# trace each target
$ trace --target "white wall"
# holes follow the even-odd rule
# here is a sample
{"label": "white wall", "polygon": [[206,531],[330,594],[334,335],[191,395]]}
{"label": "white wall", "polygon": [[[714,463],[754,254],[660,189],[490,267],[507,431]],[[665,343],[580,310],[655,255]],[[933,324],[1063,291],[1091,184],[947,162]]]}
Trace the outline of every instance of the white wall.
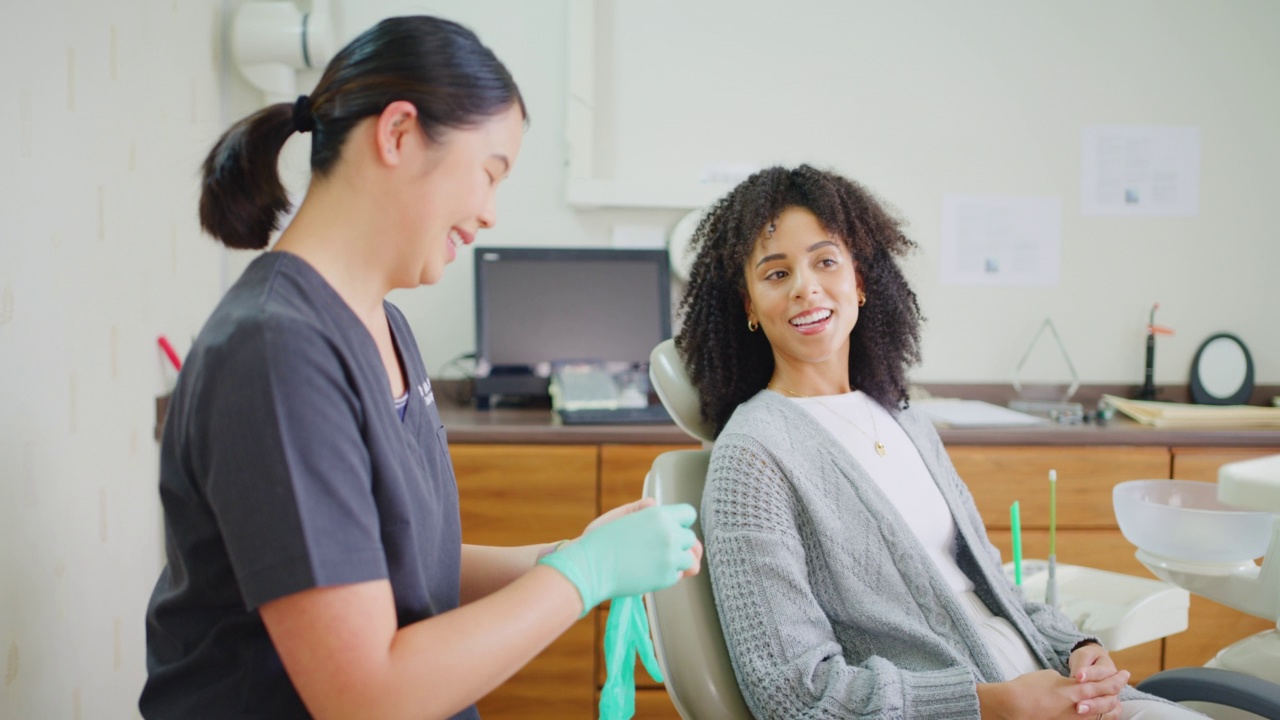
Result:
{"label": "white wall", "polygon": [[154,338],[164,332],[184,348],[218,297],[219,252],[199,232],[195,217],[197,167],[222,124],[218,76],[221,3],[168,0],[68,0],[3,4],[0,12],[0,260],[0,718],[132,718],[144,676],[143,613],[163,558],[152,403],[165,384]]}

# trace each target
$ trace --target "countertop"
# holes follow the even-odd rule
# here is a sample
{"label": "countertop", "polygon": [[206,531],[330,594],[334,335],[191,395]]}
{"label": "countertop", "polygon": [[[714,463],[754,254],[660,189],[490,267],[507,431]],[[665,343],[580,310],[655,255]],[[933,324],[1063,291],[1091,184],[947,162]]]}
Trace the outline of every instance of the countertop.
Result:
{"label": "countertop", "polygon": [[[546,408],[502,408],[483,411],[451,401],[448,393],[437,392],[441,416],[451,443],[491,444],[689,444],[697,442],[673,424],[651,425],[564,425],[552,411]],[[943,441],[947,445],[1168,446],[1249,447],[1274,447],[1280,453],[1280,431],[1240,429],[1171,430],[1148,427],[1119,414],[1106,424],[1055,424],[1022,428],[938,429]],[[1008,400],[1009,388],[984,385],[933,385],[926,388],[936,396],[960,397],[1004,404]],[[1092,408],[1101,393],[1127,394],[1130,389],[1111,386],[1085,387],[1073,398]],[[1161,399],[1179,400],[1176,388],[1169,388]],[[1260,389],[1259,396],[1274,392],[1269,389]]]}

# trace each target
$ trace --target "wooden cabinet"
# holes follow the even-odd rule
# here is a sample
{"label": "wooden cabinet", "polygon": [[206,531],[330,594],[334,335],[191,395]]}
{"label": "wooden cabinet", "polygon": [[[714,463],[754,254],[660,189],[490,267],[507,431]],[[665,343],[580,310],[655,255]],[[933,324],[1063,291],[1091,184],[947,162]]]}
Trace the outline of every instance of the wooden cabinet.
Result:
{"label": "wooden cabinet", "polygon": [[601,512],[638,499],[642,496],[644,480],[655,458],[663,452],[701,448],[697,445],[645,445],[612,444],[601,446],[600,461],[600,482]]}
{"label": "wooden cabinet", "polygon": [[[1199,596],[1192,595],[1189,616],[1189,631],[1167,639],[1166,667],[1199,666],[1213,658],[1219,650],[1244,637],[1275,627],[1275,622],[1257,618]],[[1277,448],[1261,449],[1185,448],[1175,447],[1173,451],[1173,470],[1171,476],[1175,479],[1216,482],[1218,468],[1224,464],[1280,452]]]}
{"label": "wooden cabinet", "polygon": [[[596,515],[598,447],[593,446],[452,445],[451,450],[460,497],[463,542],[505,546],[530,544],[577,536]],[[572,720],[595,719],[594,673],[595,630],[591,614],[577,623],[511,679],[477,703],[484,720],[542,718]]]}
{"label": "wooden cabinet", "polygon": [[453,445],[450,449],[459,491],[464,542],[505,546],[520,545],[576,537],[597,514],[597,467],[599,451],[597,446]]}
{"label": "wooden cabinet", "polygon": [[1280,453],[1280,448],[1215,448],[1193,447],[1176,447],[1171,450],[1173,459],[1171,477],[1175,479],[1216,482],[1219,468],[1225,464]]}

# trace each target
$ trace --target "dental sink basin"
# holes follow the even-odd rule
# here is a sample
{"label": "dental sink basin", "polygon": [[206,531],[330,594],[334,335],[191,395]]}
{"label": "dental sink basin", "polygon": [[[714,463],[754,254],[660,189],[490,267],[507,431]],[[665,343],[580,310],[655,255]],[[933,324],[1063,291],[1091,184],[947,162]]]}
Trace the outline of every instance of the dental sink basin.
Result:
{"label": "dental sink basin", "polygon": [[1218,499],[1218,486],[1212,483],[1177,480],[1134,480],[1117,484],[1113,491],[1113,503],[1118,523],[1124,537],[1132,544],[1152,555],[1177,560],[1200,563],[1235,563],[1250,562],[1266,553],[1271,534],[1273,517],[1271,513],[1248,510],[1226,504]]}

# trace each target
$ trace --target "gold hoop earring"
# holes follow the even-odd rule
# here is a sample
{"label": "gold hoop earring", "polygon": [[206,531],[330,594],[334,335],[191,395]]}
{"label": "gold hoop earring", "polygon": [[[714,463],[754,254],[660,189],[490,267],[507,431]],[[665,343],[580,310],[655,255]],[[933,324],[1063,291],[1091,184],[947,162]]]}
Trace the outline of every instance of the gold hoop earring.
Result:
{"label": "gold hoop earring", "polygon": [[859,291],[858,296],[858,307],[864,307],[867,301],[867,297],[865,293]]}
{"label": "gold hoop earring", "polygon": [[747,324],[749,331],[753,333],[757,331],[759,327],[758,323],[753,319],[749,319]]}

